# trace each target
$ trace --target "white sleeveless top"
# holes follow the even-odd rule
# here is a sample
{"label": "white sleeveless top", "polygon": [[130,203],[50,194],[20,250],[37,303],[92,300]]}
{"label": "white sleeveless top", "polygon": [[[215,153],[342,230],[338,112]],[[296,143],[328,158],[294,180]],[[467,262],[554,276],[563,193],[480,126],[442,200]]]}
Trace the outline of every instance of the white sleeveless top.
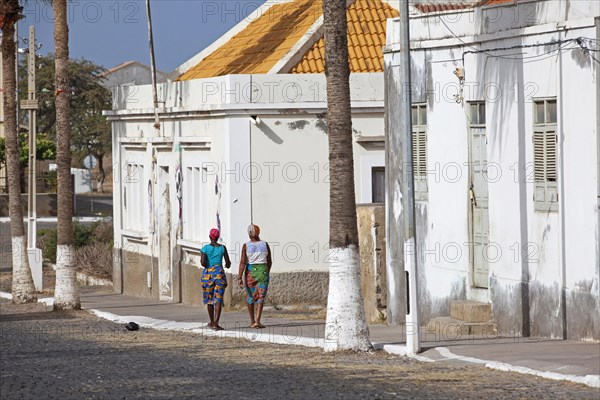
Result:
{"label": "white sleeveless top", "polygon": [[268,253],[267,244],[265,241],[261,241],[253,242],[251,241],[246,243],[246,253],[247,259],[248,264],[267,264],[267,257]]}

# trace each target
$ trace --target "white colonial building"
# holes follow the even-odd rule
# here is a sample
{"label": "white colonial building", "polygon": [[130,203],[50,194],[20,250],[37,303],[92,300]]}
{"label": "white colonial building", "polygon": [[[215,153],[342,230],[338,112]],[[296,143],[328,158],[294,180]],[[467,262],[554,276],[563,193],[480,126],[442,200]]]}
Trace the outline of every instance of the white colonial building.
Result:
{"label": "white colonial building", "polygon": [[[219,227],[236,269],[241,246],[247,239],[246,227],[252,221],[261,227],[261,237],[270,243],[274,254],[273,279],[279,280],[272,290],[278,301],[324,304],[327,296],[327,266],[326,253],[329,229],[328,153],[322,19],[320,2],[311,0],[268,2],[213,44],[178,68],[178,80],[158,85],[160,131],[155,131],[151,85],[124,86],[115,91],[113,110],[106,113],[113,126],[114,210],[116,259],[114,279],[116,291],[170,301],[197,302],[201,300],[199,249],[207,240],[210,228]],[[358,203],[382,202],[384,198],[384,106],[383,53],[386,19],[398,15],[397,10],[382,0],[349,1],[348,16],[356,191]]]}
{"label": "white colonial building", "polygon": [[[417,279],[422,323],[449,314],[452,300],[470,300],[491,304],[493,318],[502,335],[536,335],[560,338],[600,340],[600,220],[600,1],[505,1],[497,0],[459,6],[423,6],[410,20],[413,121],[413,147],[415,154],[416,214],[419,269]],[[390,20],[385,58],[389,135],[403,135],[395,118],[406,80],[399,73],[399,19]],[[401,323],[405,307],[401,244],[388,237],[389,314]],[[388,191],[389,230],[397,228],[397,180],[392,176],[388,182],[396,182]],[[391,147],[388,160],[404,163],[393,156],[395,149]]]}

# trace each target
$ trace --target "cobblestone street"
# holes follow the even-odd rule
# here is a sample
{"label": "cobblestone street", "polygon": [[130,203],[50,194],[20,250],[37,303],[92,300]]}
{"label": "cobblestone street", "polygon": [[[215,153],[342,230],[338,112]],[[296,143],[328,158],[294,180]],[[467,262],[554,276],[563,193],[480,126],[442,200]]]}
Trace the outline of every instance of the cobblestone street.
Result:
{"label": "cobblestone street", "polygon": [[87,312],[55,313],[42,304],[17,306],[4,302],[0,304],[1,372],[0,398],[5,399],[61,398],[66,399],[184,398],[230,397],[259,399],[264,398],[488,398],[597,398],[598,390],[579,385],[496,371],[478,367],[441,363],[424,363],[379,352],[368,354],[326,354],[319,349],[254,343],[244,340],[201,337],[197,334],[146,330],[129,332],[122,326],[94,317]]}

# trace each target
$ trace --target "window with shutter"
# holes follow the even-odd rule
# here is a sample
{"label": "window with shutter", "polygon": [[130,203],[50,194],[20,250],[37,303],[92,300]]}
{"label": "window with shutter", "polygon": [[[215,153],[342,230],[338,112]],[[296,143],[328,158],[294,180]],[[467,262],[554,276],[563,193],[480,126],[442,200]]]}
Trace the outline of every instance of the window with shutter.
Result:
{"label": "window with shutter", "polygon": [[426,201],[428,198],[427,171],[427,123],[426,104],[418,104],[412,106],[412,120],[413,130],[412,135],[413,157],[415,192],[415,200],[420,201]]}
{"label": "window with shutter", "polygon": [[209,209],[208,205],[209,199],[209,190],[210,184],[204,170],[200,167],[190,166],[185,169],[185,175],[183,178],[183,194],[184,198],[183,207],[183,238],[187,240],[200,242],[206,239],[206,233],[210,227],[208,222],[209,216]]}
{"label": "window with shutter", "polygon": [[556,211],[558,202],[557,181],[557,156],[556,99],[534,100],[533,154],[534,170],[534,209],[537,211]]}
{"label": "window with shutter", "polygon": [[144,212],[148,209],[144,207],[145,203],[144,180],[144,166],[136,162],[126,162],[126,174],[123,183],[124,196],[123,217],[123,228],[129,230],[142,232],[146,229]]}

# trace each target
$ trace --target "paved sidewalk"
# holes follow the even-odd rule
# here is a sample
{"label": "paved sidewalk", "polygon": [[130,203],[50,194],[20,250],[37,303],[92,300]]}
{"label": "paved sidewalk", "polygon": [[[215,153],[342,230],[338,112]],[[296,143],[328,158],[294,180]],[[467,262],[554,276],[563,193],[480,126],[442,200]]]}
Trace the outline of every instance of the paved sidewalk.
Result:
{"label": "paved sidewalk", "polygon": [[[600,343],[531,338],[463,337],[458,340],[440,338],[433,334],[422,333],[422,352],[418,358],[424,361],[446,361],[483,364],[491,368],[532,374],[554,379],[565,379],[586,384],[595,387],[600,387]],[[321,319],[305,319],[311,315],[305,312],[293,318],[289,317],[294,311],[266,309],[263,318],[264,330],[247,328],[249,319],[246,311],[224,312],[220,321],[225,330],[216,334],[206,327],[208,317],[204,307],[158,302],[124,295],[87,293],[82,295],[82,304],[84,308],[98,310],[98,315],[120,322],[132,320],[142,325],[160,329],[190,330],[207,335],[214,335],[284,344],[294,344],[317,347],[323,344],[325,321]],[[402,355],[406,355],[404,327],[370,324],[370,338],[376,348]]]}
{"label": "paved sidewalk", "polygon": [[[225,331],[214,332],[206,327],[208,316],[204,307],[162,302],[116,294],[92,292],[81,294],[82,306],[99,316],[119,323],[136,322],[143,328],[189,331],[208,336],[218,336],[272,343],[322,347],[325,323],[323,319],[311,318],[311,311],[304,311],[265,309],[262,322],[267,328],[258,330],[247,327],[249,320],[246,311],[224,312],[220,320]],[[423,352],[416,357],[420,361],[480,364],[490,368],[523,373],[559,380],[566,380],[600,388],[600,343],[556,340],[541,338],[506,338],[463,337],[458,340],[445,340],[432,334],[421,333]],[[393,354],[406,355],[404,328],[377,324],[370,326],[370,338],[376,349],[382,349]]]}

